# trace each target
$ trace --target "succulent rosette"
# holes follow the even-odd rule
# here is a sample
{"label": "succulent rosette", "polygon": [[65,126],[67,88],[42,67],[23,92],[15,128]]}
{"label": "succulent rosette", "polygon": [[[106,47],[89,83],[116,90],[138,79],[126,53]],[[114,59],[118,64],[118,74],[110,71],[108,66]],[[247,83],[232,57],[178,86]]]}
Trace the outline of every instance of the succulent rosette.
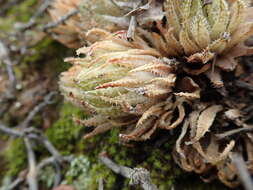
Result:
{"label": "succulent rosette", "polygon": [[[96,126],[95,131],[87,136],[93,135],[113,127],[130,125],[137,126],[136,130],[127,138],[138,140],[143,140],[148,139],[156,127],[169,128],[174,128],[180,123],[177,119],[173,124],[171,121],[173,112],[176,108],[180,110],[180,120],[183,120],[183,114],[182,101],[178,99],[174,105],[172,97],[172,89],[175,85],[176,77],[176,68],[177,62],[173,60],[164,61],[160,59],[161,55],[158,51],[152,48],[144,41],[140,37],[136,36],[133,42],[127,41],[126,32],[121,31],[114,34],[110,35],[104,40],[96,43],[89,47],[81,48],[76,52],[88,55],[84,58],[70,58],[66,60],[75,64],[69,71],[62,74],[60,85],[62,92],[67,99],[80,106],[94,115],[92,118],[82,122],[83,124]],[[160,116],[164,119],[158,120]]]}
{"label": "succulent rosette", "polygon": [[[234,105],[231,99],[219,92],[225,89],[221,74],[220,72],[233,71],[238,63],[236,58],[253,53],[253,49],[243,44],[253,33],[253,9],[246,0],[213,0],[209,2],[198,0],[168,0],[156,2],[162,3],[166,17],[154,23],[154,27],[148,28],[138,27],[132,40],[127,39],[127,31],[119,31],[115,33],[110,33],[100,30],[90,30],[89,35],[103,34],[103,38],[89,46],[78,49],[77,54],[85,57],[67,58],[66,61],[74,65],[66,72],[62,73],[60,80],[60,89],[66,100],[82,108],[91,116],[85,120],[75,119],[82,125],[96,127],[93,131],[84,136],[88,138],[113,128],[121,128],[120,139],[126,141],[140,141],[149,139],[159,129],[165,129],[170,130],[180,126],[182,131],[177,140],[173,156],[177,163],[185,170],[203,174],[206,181],[217,178],[230,187],[236,187],[240,184],[232,158],[235,153],[241,155],[246,161],[248,169],[252,171],[253,164],[252,137],[249,133],[240,138],[223,138],[219,133],[232,131],[235,126],[240,129],[247,126],[242,118],[241,108]],[[220,98],[203,96],[208,89],[220,94]]]}

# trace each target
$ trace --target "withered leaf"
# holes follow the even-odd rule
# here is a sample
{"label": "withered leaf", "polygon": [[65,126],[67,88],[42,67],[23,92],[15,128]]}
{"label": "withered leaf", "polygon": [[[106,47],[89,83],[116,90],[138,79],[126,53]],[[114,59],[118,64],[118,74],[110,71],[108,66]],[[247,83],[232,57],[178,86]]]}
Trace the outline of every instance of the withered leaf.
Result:
{"label": "withered leaf", "polygon": [[203,111],[200,115],[198,119],[196,133],[195,137],[193,138],[191,142],[193,143],[198,141],[198,140],[202,138],[212,125],[215,119],[217,113],[221,111],[222,111],[223,107],[220,105],[212,105]]}

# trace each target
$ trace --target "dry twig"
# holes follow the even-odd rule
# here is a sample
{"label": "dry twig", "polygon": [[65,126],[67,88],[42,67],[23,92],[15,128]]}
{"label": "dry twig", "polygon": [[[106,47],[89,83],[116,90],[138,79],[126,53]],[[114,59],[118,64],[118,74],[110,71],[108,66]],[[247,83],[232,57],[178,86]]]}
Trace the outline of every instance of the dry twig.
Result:
{"label": "dry twig", "polygon": [[241,134],[251,132],[253,131],[253,127],[251,126],[247,126],[249,127],[240,128],[232,130],[219,134],[214,135],[219,139],[217,140],[219,140],[232,136],[237,134]]}
{"label": "dry twig", "polygon": [[45,31],[46,31],[52,28],[56,27],[61,24],[65,24],[63,23],[71,17],[79,13],[79,9],[74,9],[70,11],[68,11],[70,12],[65,15],[61,17],[56,21],[52,22],[49,23],[44,26],[43,26],[42,30]]}
{"label": "dry twig", "polygon": [[26,147],[28,158],[29,167],[29,171],[27,175],[27,180],[29,187],[30,190],[38,190],[37,172],[36,167],[36,159],[35,154],[32,147],[30,140],[28,138],[24,138],[24,140]]}
{"label": "dry twig", "polygon": [[237,154],[233,154],[232,156],[232,160],[236,167],[238,175],[245,189],[246,190],[252,190],[253,184],[251,177],[249,173],[246,165],[244,161],[241,156],[240,156]]}
{"label": "dry twig", "polygon": [[104,190],[103,179],[104,178],[100,178],[99,181],[99,188],[97,189],[101,190]]}
{"label": "dry twig", "polygon": [[51,92],[45,96],[43,102],[42,102],[33,108],[33,109],[28,115],[22,123],[17,126],[18,128],[23,129],[27,127],[28,127],[29,124],[37,113],[42,110],[45,106],[52,104],[56,101],[53,100],[54,96],[58,93],[55,91],[53,91]]}
{"label": "dry twig", "polygon": [[43,15],[43,14],[51,4],[52,2],[52,0],[44,0],[42,4],[40,6],[36,11],[34,15],[32,16],[28,22],[28,23],[23,24],[18,27],[22,30],[20,31],[23,31],[29,29],[35,25],[36,25],[36,20],[39,16]]}
{"label": "dry twig", "polygon": [[250,91],[253,91],[253,85],[250,84],[246,82],[240,81],[236,81],[235,84],[236,86]]}
{"label": "dry twig", "polygon": [[9,186],[6,190],[12,190],[16,188],[19,184],[23,183],[23,182],[25,179],[27,175],[27,170],[23,170],[25,171],[22,171],[19,175]]}
{"label": "dry twig", "polygon": [[[23,138],[24,142],[25,142],[28,158],[29,167],[29,171],[27,175],[27,182],[29,185],[29,189],[34,190],[38,190],[37,174],[40,169],[44,166],[43,162],[36,167],[36,159],[31,142],[32,141],[37,142],[43,145],[48,151],[52,156],[48,162],[53,164],[55,168],[56,174],[54,185],[55,186],[59,185],[61,181],[61,164],[68,159],[67,158],[63,158],[58,151],[41,131],[32,127],[28,127],[30,123],[36,114],[43,108],[47,105],[54,103],[53,98],[56,92],[50,92],[46,97],[45,95],[44,101],[34,107],[34,108],[23,122],[19,126],[20,131],[16,128],[12,128],[8,127],[1,123],[0,124],[0,131],[14,137]],[[13,189],[23,182],[25,178],[24,177],[20,177],[11,184],[9,188],[10,190]]]}
{"label": "dry twig", "polygon": [[132,169],[128,167],[124,166],[118,165],[106,156],[105,157],[105,153],[101,153],[103,154],[100,154],[99,158],[102,163],[116,173],[121,175],[125,177],[130,179],[130,184],[135,185],[139,185],[145,190],[158,190],[158,188],[152,182],[150,176],[150,174],[146,169],[142,168],[136,168]]}
{"label": "dry twig", "polygon": [[2,63],[6,65],[6,69],[8,76],[9,81],[9,85],[5,93],[6,94],[3,94],[0,100],[0,102],[2,105],[0,109],[0,117],[2,116],[5,111],[9,108],[10,104],[16,97],[16,82],[17,84],[16,78],[13,67],[13,64],[10,58],[9,51],[9,50],[6,45],[2,42],[0,40],[0,63]]}

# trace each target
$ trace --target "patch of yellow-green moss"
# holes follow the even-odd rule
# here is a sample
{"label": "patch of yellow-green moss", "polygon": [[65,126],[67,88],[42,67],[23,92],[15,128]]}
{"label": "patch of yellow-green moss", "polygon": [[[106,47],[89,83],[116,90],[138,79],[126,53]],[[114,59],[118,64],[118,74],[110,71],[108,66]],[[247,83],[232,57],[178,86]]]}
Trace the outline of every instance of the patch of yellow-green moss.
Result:
{"label": "patch of yellow-green moss", "polygon": [[5,159],[7,163],[7,171],[6,175],[11,176],[15,176],[21,171],[26,168],[27,164],[27,156],[25,146],[22,140],[23,139],[14,139],[8,146],[3,154]]}
{"label": "patch of yellow-green moss", "polygon": [[14,6],[8,11],[8,15],[7,13],[8,18],[13,17],[14,17],[15,21],[26,22],[27,22],[34,13],[34,9],[33,7],[39,2],[36,0],[26,0],[16,6]]}
{"label": "patch of yellow-green moss", "polygon": [[73,115],[77,115],[81,116],[81,110],[67,103],[61,107],[61,109],[59,117],[60,119],[54,123],[51,127],[47,129],[46,133],[49,139],[60,152],[65,155],[68,155],[75,152],[76,146],[79,142],[81,137],[80,136],[80,132],[82,128],[81,126],[76,125],[73,121]]}
{"label": "patch of yellow-green moss", "polygon": [[38,1],[36,0],[25,0],[15,6],[10,7],[5,16],[0,17],[0,30],[6,32],[12,29],[15,22],[28,22],[30,18],[34,13],[34,8],[37,3],[38,5]]}

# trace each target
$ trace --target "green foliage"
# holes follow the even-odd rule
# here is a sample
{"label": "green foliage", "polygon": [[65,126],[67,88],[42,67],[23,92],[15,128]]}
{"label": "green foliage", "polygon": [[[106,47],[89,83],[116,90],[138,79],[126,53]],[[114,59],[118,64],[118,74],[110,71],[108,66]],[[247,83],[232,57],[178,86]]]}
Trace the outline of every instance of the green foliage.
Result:
{"label": "green foliage", "polygon": [[25,146],[22,140],[23,139],[14,139],[9,145],[5,152],[3,154],[7,162],[7,169],[8,169],[6,174],[9,176],[16,176],[20,171],[26,167],[27,160],[27,156]]}

